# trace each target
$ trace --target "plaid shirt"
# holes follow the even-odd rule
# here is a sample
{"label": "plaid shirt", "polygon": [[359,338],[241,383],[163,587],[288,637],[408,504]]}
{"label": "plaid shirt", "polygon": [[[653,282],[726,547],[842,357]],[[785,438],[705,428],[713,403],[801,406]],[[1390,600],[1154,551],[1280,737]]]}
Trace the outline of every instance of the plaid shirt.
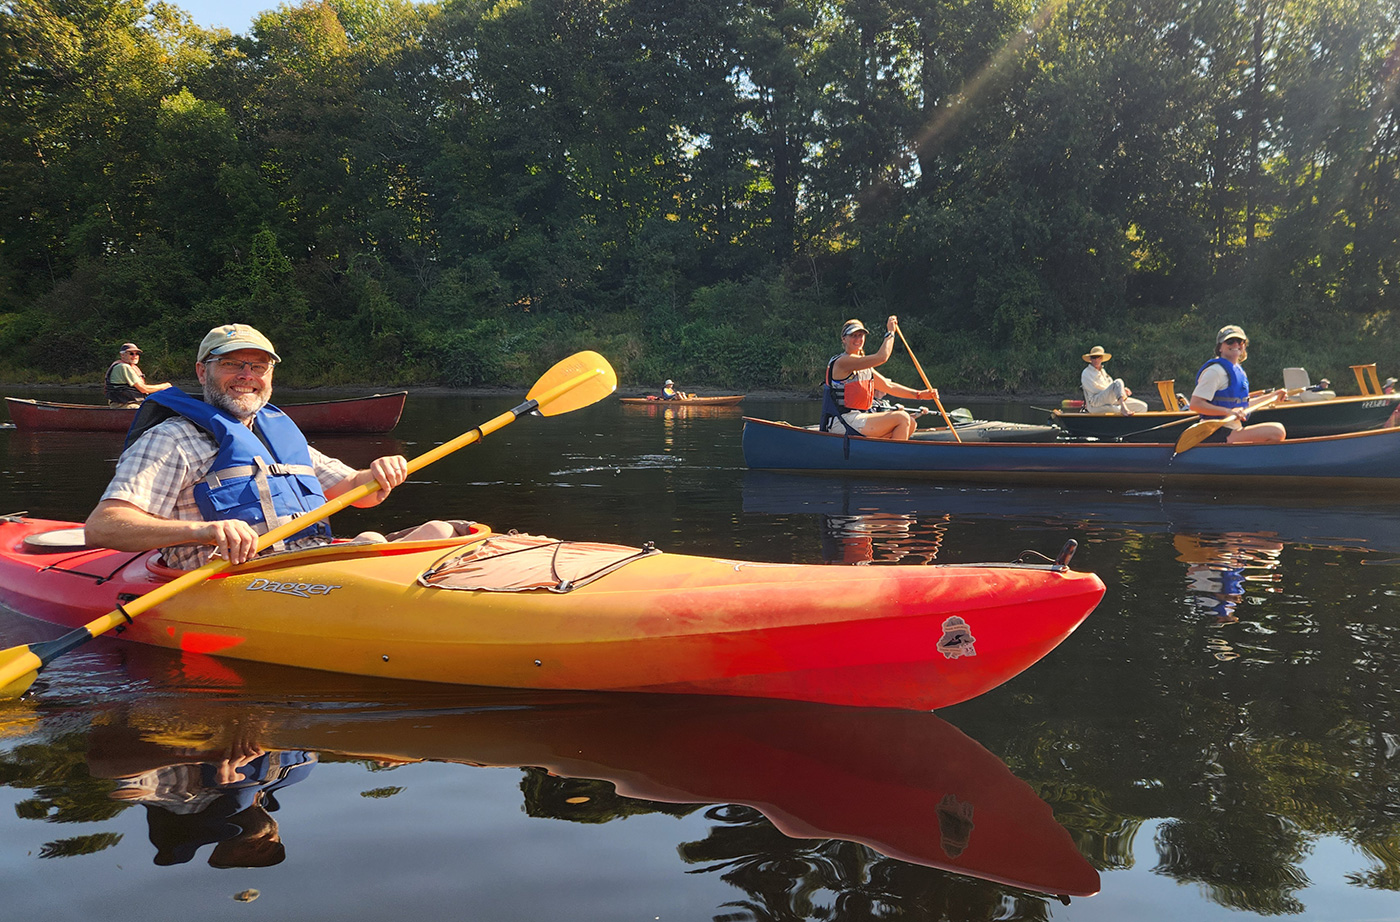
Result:
{"label": "plaid shirt", "polygon": [[[194,487],[206,476],[218,454],[218,446],[212,437],[188,420],[176,418],[161,423],[145,433],[121,455],[113,478],[101,498],[121,500],[161,518],[188,521],[204,521],[194,497]],[[355,473],[355,469],[310,447],[313,469],[324,491]],[[214,547],[202,545],[182,545],[163,549],[164,560],[171,567],[190,569],[203,565],[213,555]],[[266,525],[256,525],[260,533],[267,531]]]}

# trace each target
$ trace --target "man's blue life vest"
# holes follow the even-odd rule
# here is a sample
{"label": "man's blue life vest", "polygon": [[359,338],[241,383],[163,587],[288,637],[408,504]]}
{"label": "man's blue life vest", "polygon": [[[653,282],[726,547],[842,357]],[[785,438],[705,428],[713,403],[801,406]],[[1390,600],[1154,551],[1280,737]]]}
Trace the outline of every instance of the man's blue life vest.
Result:
{"label": "man's blue life vest", "polygon": [[[263,532],[324,504],[327,500],[316,477],[307,440],[292,420],[276,407],[267,404],[255,417],[256,432],[209,404],[174,387],[151,393],[142,405],[127,435],[127,447],[149,428],[179,414],[210,434],[219,446],[218,453],[206,477],[194,487],[194,497],[205,520],[241,519]],[[322,520],[286,540],[293,541],[308,537],[331,538],[330,526]]]}
{"label": "man's blue life vest", "polygon": [[1211,364],[1217,364],[1224,368],[1230,379],[1227,387],[1216,392],[1209,402],[1222,408],[1248,407],[1250,391],[1247,376],[1241,366],[1224,358],[1217,357],[1203,364],[1197,373],[1197,379]]}

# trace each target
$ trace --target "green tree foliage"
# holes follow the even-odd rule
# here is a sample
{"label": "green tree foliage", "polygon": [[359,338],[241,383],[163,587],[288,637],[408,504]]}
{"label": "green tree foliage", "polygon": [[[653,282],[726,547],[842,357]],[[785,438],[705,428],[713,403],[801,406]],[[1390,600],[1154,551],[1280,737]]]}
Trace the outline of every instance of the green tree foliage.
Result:
{"label": "green tree foliage", "polygon": [[152,354],[151,372],[182,372],[201,326],[237,320],[266,324],[299,360],[285,369],[295,382],[520,383],[563,342],[607,342],[636,374],[749,386],[808,386],[817,380],[837,323],[853,313],[899,313],[932,376],[956,389],[1072,387],[1084,341],[1114,334],[1120,353],[1154,342],[1152,375],[1186,374],[1221,323],[1258,321],[1292,362],[1341,378],[1315,333],[1325,323],[1352,362],[1394,351],[1400,251],[1400,11],[1382,0],[1078,0],[1039,6],[1020,0],[438,0],[308,0],[262,13],[246,36],[196,28],[175,6],[155,0],[4,0],[0,9],[0,342],[15,354],[17,377],[94,377],[115,344],[137,336]]}

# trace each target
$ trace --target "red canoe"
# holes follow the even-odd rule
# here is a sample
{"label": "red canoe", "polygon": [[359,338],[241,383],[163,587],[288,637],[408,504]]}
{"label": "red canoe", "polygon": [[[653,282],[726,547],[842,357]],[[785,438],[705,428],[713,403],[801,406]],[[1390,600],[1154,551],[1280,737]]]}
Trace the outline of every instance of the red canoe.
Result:
{"label": "red canoe", "polygon": [[[406,400],[407,391],[293,405],[278,405],[305,433],[386,433],[397,425]],[[101,431],[126,432],[137,412],[133,409],[52,402],[5,397],[12,422],[17,429],[40,431]]]}

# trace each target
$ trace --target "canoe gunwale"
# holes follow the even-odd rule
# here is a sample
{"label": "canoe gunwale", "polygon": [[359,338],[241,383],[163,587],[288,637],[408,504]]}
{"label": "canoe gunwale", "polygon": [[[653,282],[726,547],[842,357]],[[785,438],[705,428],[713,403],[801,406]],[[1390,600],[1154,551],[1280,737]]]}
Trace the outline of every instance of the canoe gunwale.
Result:
{"label": "canoe gunwale", "polygon": [[[388,432],[397,425],[408,395],[406,390],[275,406],[290,415],[303,431],[313,434],[371,434]],[[12,423],[17,430],[35,432],[70,431],[127,432],[136,409],[92,404],[78,404],[6,396],[5,400]]]}

